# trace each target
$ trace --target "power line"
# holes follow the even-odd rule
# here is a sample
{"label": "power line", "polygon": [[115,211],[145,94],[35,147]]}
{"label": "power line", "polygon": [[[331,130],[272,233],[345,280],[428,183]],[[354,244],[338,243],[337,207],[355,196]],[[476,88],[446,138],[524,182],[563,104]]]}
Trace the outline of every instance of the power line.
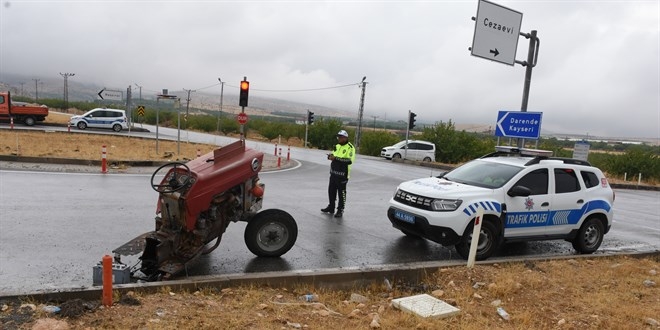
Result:
{"label": "power line", "polygon": [[302,92],[315,91],[322,90],[335,89],[347,87],[352,86],[361,86],[361,83],[355,84],[357,83],[353,83],[353,84],[342,85],[338,86],[326,87],[318,88],[306,89],[286,90],[279,90],[259,89],[253,89],[251,90],[266,92]]}
{"label": "power line", "polygon": [[[350,84],[335,86],[317,88],[305,89],[280,90],[272,89],[261,89],[251,88],[252,91],[269,92],[305,92],[322,90],[335,89],[353,86],[361,86],[361,83],[354,83]],[[204,87],[195,89],[200,90],[206,89],[220,85],[219,83]],[[225,81],[223,85],[235,88],[240,88],[240,86],[228,84]]]}

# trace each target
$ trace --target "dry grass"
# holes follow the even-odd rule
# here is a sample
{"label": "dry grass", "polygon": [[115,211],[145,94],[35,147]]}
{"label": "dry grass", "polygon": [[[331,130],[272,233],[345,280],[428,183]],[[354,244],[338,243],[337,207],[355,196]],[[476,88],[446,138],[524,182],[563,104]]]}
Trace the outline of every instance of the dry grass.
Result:
{"label": "dry grass", "polygon": [[[208,289],[192,293],[172,292],[166,288],[155,294],[136,293],[129,297],[141,304],[137,306],[118,303],[109,308],[99,308],[75,318],[50,317],[44,312],[38,312],[19,328],[28,329],[39,322],[65,322],[72,329],[294,329],[297,325],[310,329],[369,329],[375,320],[382,329],[588,329],[646,329],[659,328],[652,321],[660,321],[660,288],[656,285],[644,285],[647,280],[658,282],[659,260],[657,256],[640,259],[622,257],[516,263],[496,265],[478,265],[472,270],[462,267],[446,268],[428,277],[424,283],[401,283],[392,278],[394,289],[389,292],[383,283],[352,291],[334,291],[318,287],[277,288],[271,287],[248,287]],[[433,293],[462,310],[457,316],[444,319],[426,319],[397,310],[391,306],[391,299],[422,293]],[[296,297],[310,292],[319,294],[319,303],[300,302]],[[502,307],[511,315],[508,322],[499,317],[493,302],[500,299]],[[370,300],[363,304],[350,301],[350,293],[360,293]],[[5,323],[15,309],[9,307],[0,314],[3,320],[3,326],[9,329],[11,324]]]}
{"label": "dry grass", "polygon": [[124,136],[93,134],[76,134],[64,132],[54,132],[11,130],[0,130],[0,155],[9,155],[96,160],[101,160],[102,146],[106,145],[106,150],[108,162],[147,160],[156,161],[170,159],[195,159],[198,148],[203,155],[213,150],[214,146],[210,145],[184,142],[180,142],[180,153],[177,154],[177,141],[167,141],[159,140],[158,153],[156,153],[156,140]]}

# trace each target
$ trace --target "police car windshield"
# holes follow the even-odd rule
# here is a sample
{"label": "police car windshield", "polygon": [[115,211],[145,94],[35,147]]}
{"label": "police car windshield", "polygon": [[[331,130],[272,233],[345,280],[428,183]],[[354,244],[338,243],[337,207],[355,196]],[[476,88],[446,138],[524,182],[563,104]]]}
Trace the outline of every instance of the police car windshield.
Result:
{"label": "police car windshield", "polygon": [[517,173],[521,171],[523,167],[480,160],[474,160],[455,169],[446,174],[443,178],[460,183],[493,189],[500,188],[506,183]]}

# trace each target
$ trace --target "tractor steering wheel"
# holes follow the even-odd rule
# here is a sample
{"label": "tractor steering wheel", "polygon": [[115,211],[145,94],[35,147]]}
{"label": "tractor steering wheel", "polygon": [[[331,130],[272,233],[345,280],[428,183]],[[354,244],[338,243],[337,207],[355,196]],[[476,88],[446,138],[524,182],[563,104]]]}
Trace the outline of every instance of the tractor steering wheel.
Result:
{"label": "tractor steering wheel", "polygon": [[[160,193],[171,193],[182,189],[186,187],[190,183],[191,179],[191,170],[186,164],[178,162],[174,162],[163,165],[156,169],[151,178],[151,185],[154,190]],[[164,184],[157,183],[156,184],[154,180],[158,173],[164,168],[168,168],[168,172],[165,173],[171,173],[165,178],[167,179]],[[178,166],[184,169],[186,173],[178,173]],[[171,171],[168,167],[172,167]]]}

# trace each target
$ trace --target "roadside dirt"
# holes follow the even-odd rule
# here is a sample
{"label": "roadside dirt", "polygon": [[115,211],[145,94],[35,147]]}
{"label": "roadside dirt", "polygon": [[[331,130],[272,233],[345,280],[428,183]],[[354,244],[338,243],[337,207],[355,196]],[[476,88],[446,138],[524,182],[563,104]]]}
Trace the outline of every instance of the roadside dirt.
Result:
{"label": "roadside dirt", "polygon": [[[101,306],[99,301],[74,300],[62,302],[0,301],[1,329],[328,329],[634,329],[660,329],[660,291],[659,282],[660,258],[656,255],[642,258],[620,257],[599,257],[549,261],[478,265],[471,269],[464,267],[447,268],[430,275],[422,283],[407,283],[389,278],[390,286],[383,282],[349,291],[336,291],[318,286],[285,288],[267,286],[216,288],[193,292],[174,292],[166,288],[155,294],[132,292],[123,296],[115,295],[112,307]],[[441,319],[425,318],[402,311],[392,306],[392,299],[424,293],[431,295],[460,309],[457,315]],[[319,297],[317,302],[303,302],[299,296],[313,293]],[[497,313],[497,307],[501,307],[510,315],[507,321]]]}

